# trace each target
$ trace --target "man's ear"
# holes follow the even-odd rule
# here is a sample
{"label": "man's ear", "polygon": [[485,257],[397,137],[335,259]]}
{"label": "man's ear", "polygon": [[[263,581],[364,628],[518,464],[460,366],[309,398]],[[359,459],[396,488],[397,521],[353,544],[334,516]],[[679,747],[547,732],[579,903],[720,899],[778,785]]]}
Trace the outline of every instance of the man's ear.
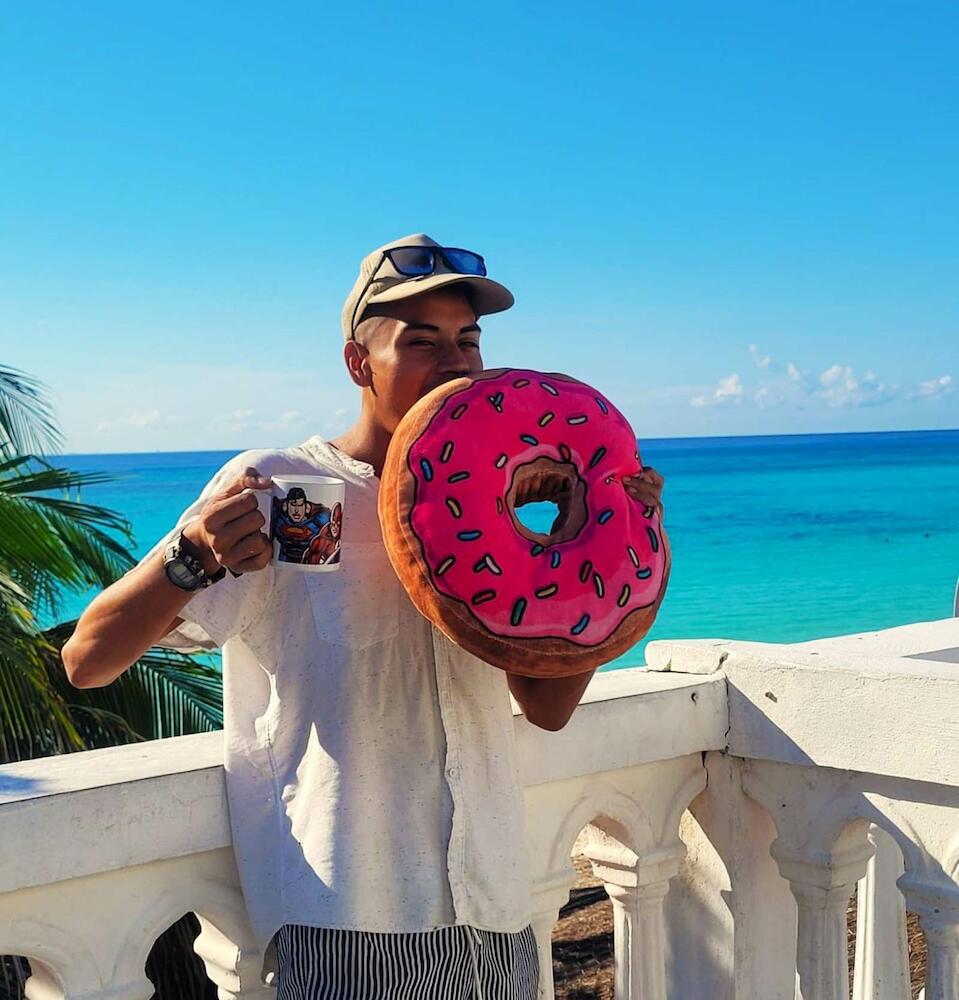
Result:
{"label": "man's ear", "polygon": [[363,345],[354,340],[346,342],[344,349],[344,359],[350,378],[358,387],[372,387],[373,376],[369,360],[369,350]]}

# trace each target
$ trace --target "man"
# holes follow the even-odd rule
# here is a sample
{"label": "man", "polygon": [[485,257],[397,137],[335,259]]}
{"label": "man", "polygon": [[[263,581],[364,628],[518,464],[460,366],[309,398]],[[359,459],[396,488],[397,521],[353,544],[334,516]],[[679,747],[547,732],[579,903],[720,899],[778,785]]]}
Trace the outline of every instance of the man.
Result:
{"label": "man", "polygon": [[[513,295],[486,275],[482,258],[417,235],[389,244],[366,257],[343,311],[344,362],[362,397],[355,426],[331,443],[315,436],[294,449],[243,453],[220,470],[165,540],[87,608],[62,656],[71,682],[83,688],[108,684],[156,642],[186,648],[223,647],[225,768],[234,849],[250,920],[260,948],[276,945],[278,1000],[386,1000],[398,996],[533,1000],[537,993],[538,957],[532,932],[524,799],[515,759],[511,690],[528,722],[551,731],[564,727],[593,674],[541,680],[508,674],[462,651],[415,611],[386,558],[376,511],[378,480],[392,433],[407,410],[433,387],[483,368],[478,317],[510,308]],[[254,494],[278,475],[323,474],[344,478],[347,532],[337,573],[297,574],[269,565],[270,549]],[[659,505],[663,479],[649,469],[643,480],[623,484],[638,504]]]}
{"label": "man", "polygon": [[272,502],[272,535],[280,544],[280,560],[299,563],[307,561],[304,557],[319,534],[329,524],[330,510],[321,504],[314,504],[309,502],[303,489],[299,487],[292,487],[283,501],[275,497]]}
{"label": "man", "polygon": [[320,530],[310,543],[309,548],[303,560],[305,563],[316,564],[331,562],[338,562],[338,555],[342,525],[342,505],[336,501],[329,515],[329,520]]}

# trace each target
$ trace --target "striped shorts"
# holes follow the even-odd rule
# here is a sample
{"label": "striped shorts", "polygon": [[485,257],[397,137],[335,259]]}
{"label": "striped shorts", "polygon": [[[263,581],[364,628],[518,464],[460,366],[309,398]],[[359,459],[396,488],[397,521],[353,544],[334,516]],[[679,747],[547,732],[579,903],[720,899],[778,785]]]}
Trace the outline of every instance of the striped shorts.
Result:
{"label": "striped shorts", "polygon": [[462,925],[442,927],[424,933],[381,933],[286,924],[276,934],[277,1000],[537,1000],[539,977],[537,948],[531,924],[518,933],[491,932]]}

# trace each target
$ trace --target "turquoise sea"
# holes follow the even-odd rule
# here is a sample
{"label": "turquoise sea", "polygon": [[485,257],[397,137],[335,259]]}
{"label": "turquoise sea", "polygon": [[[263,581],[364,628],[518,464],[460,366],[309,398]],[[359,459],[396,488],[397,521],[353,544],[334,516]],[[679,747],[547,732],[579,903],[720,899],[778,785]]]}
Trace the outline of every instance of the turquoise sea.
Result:
{"label": "turquoise sea", "polygon": [[[673,549],[673,570],[668,592],[655,626],[644,641],[605,669],[642,664],[646,640],[671,637],[720,637],[775,642],[793,642],[951,616],[959,563],[959,430],[808,435],[653,439],[639,442],[643,460],[665,475],[665,524]],[[232,451],[62,456],[62,464],[76,469],[104,471],[116,477],[113,482],[85,490],[84,499],[122,511],[133,526],[140,555],[165,532]],[[63,617],[77,615],[90,595],[70,596]]]}

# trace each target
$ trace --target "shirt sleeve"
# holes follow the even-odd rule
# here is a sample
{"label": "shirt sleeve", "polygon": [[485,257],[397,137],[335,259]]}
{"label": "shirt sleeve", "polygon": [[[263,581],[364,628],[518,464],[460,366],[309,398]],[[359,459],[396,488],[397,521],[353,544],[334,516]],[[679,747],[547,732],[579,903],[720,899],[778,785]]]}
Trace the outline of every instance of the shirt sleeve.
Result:
{"label": "shirt sleeve", "polygon": [[[229,572],[218,582],[195,592],[178,615],[182,622],[155,645],[187,652],[211,650],[222,646],[229,640],[251,626],[265,610],[272,592],[274,568],[269,566],[235,577]],[[210,497],[222,490],[249,466],[254,464],[264,476],[271,474],[254,459],[254,453],[244,453],[227,462],[207,484],[197,498],[182,514],[174,527],[139,561],[138,566],[164,549],[183,527],[195,520]]]}

